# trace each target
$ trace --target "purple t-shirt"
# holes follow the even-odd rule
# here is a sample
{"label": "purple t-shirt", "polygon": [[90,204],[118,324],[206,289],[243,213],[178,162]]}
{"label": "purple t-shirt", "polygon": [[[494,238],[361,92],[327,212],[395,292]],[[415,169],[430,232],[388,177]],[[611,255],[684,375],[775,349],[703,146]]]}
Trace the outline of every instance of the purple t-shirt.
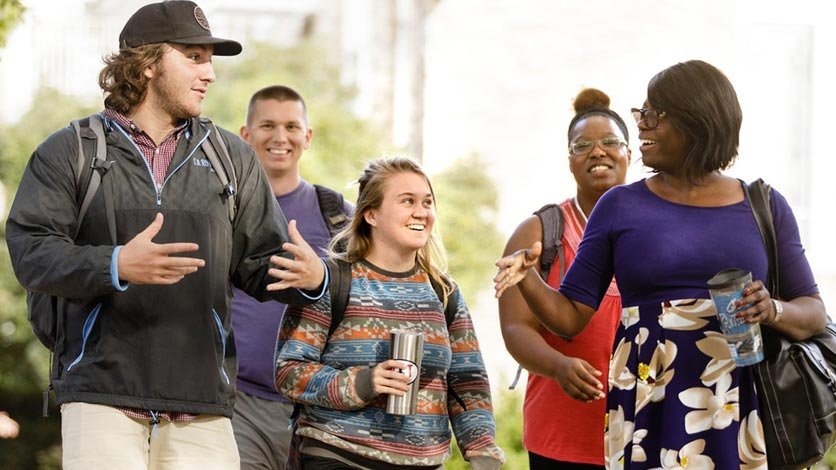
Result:
{"label": "purple t-shirt", "polygon": [[[237,387],[241,390],[256,397],[276,401],[288,401],[276,393],[273,379],[274,371],[273,357],[278,331],[282,321],[286,305],[276,301],[260,302],[234,287],[232,303],[232,322],[238,359]],[[298,187],[291,192],[276,198],[288,221],[295,219],[301,235],[314,250],[324,256],[326,247],[330,240],[330,235],[322,216],[314,186],[303,180]],[[346,213],[353,214],[353,208],[347,201],[345,207]]]}
{"label": "purple t-shirt", "polygon": [[[717,272],[732,267],[752,271],[753,279],[765,281],[768,265],[765,249],[747,198],[741,202],[721,207],[698,207],[679,204],[665,200],[653,193],[643,181],[613,188],[600,199],[590,216],[578,254],[567,273],[559,291],[574,301],[596,308],[603,297],[611,278],[615,275],[624,307],[675,299],[709,298],[706,283]],[[780,297],[787,299],[817,294],[818,290],[800,240],[797,222],[784,196],[772,189],[771,206],[777,238],[781,285]]]}

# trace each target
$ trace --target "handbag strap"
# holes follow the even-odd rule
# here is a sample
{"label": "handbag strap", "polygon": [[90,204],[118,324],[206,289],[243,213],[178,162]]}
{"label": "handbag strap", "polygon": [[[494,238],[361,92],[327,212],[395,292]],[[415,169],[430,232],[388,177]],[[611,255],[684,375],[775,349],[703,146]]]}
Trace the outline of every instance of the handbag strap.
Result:
{"label": "handbag strap", "polygon": [[771,187],[759,178],[746,186],[751,209],[758,226],[767,253],[768,265],[767,287],[771,295],[775,297],[780,295],[780,284],[777,245],[777,240],[772,213],[770,206]]}

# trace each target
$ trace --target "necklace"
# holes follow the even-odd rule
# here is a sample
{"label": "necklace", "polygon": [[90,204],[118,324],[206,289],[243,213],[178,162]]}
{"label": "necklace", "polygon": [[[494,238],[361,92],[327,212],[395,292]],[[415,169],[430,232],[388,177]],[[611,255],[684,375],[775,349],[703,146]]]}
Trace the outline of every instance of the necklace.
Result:
{"label": "necklace", "polygon": [[588,219],[582,208],[580,206],[578,202],[576,197],[572,198],[572,199],[574,206],[581,217],[584,223],[584,226],[588,221]]}

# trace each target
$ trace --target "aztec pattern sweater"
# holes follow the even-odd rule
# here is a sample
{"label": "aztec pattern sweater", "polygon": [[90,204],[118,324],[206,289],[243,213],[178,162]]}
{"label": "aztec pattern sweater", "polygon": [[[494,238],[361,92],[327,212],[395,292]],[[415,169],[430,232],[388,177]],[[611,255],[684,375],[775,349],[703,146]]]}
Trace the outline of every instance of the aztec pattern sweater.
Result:
{"label": "aztec pattern sweater", "polygon": [[[488,378],[467,307],[457,288],[448,301],[457,303],[458,311],[448,330],[443,307],[430,283],[428,274],[418,267],[406,273],[391,273],[362,261],[353,264],[350,295],[343,319],[329,339],[330,294],[305,308],[289,307],[278,338],[276,357],[276,387],[279,393],[303,405],[298,420],[298,434],[364,457],[396,465],[441,465],[450,455],[450,424],[466,459],[504,461],[503,453],[495,444],[495,427]],[[395,329],[418,329],[425,334],[417,415],[397,416],[385,413],[387,395],[373,396],[370,379],[371,368],[388,358],[389,332]],[[448,386],[460,398],[461,403],[448,393]]]}

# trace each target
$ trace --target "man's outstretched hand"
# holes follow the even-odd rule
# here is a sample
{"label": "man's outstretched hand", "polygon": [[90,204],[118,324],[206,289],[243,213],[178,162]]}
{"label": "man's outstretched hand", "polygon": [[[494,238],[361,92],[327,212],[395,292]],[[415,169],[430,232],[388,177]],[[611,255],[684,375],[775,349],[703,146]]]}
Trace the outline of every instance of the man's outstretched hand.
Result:
{"label": "man's outstretched hand", "polygon": [[158,244],[153,242],[153,238],[158,234],[163,225],[163,217],[162,213],[157,213],[154,221],[144,230],[138,234],[123,247],[119,253],[118,262],[118,269],[119,279],[135,284],[145,284],[168,285],[177,283],[187,275],[195,272],[205,265],[205,260],[196,258],[172,256],[181,253],[196,252],[199,248],[198,244],[189,242]]}
{"label": "man's outstretched hand", "polygon": [[269,275],[280,281],[267,285],[267,291],[273,291],[294,288],[311,291],[321,287],[325,274],[325,269],[323,263],[311,247],[302,237],[297,228],[295,220],[291,220],[288,225],[291,242],[285,243],[282,248],[295,258],[290,259],[279,256],[274,256],[269,260],[279,268],[272,268],[268,271]]}

